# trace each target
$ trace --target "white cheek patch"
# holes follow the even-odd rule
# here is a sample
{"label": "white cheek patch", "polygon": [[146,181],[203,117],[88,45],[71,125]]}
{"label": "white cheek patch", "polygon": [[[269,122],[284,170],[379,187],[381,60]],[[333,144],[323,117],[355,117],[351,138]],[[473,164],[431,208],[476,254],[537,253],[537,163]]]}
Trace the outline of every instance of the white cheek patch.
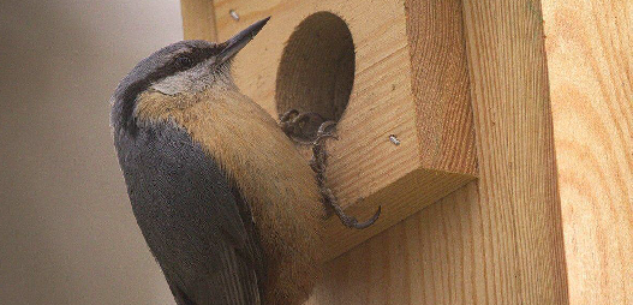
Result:
{"label": "white cheek patch", "polygon": [[188,70],[180,72],[162,79],[152,84],[151,88],[167,95],[176,95],[183,92],[198,92],[202,90],[213,83],[214,79],[213,71],[212,73],[203,62]]}
{"label": "white cheek patch", "polygon": [[220,88],[237,90],[233,81],[231,74],[231,67],[230,63],[223,63],[217,71],[210,69],[214,64],[216,59],[212,57],[190,69],[175,74],[162,79],[152,84],[150,88],[167,95],[176,95],[184,92],[191,93],[199,92],[212,85]]}
{"label": "white cheek patch", "polygon": [[167,95],[175,95],[186,90],[189,86],[186,84],[188,83],[186,78],[181,71],[175,75],[170,76],[163,79],[156,83],[152,84],[151,88],[160,92]]}

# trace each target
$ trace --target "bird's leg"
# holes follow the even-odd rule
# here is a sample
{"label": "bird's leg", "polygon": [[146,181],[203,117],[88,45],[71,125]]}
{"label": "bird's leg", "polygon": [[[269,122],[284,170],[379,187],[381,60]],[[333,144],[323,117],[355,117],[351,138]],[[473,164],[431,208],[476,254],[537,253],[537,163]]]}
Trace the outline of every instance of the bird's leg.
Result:
{"label": "bird's leg", "polygon": [[323,201],[329,216],[333,213],[339,218],[344,225],[350,228],[363,229],[372,225],[379,217],[382,209],[379,207],[376,213],[368,220],[364,222],[360,222],[354,217],[347,215],[340,206],[336,197],[326,184],[326,177],[327,153],[325,149],[325,140],[329,138],[338,139],[334,130],[336,123],[333,121],[326,121],[322,116],[317,113],[301,113],[295,109],[290,109],[280,116],[280,127],[292,140],[300,144],[312,146],[313,156],[310,162],[310,166],[315,173],[318,185]]}
{"label": "bird's leg", "polygon": [[317,132],[316,138],[312,145],[313,155],[310,164],[313,170],[316,174],[317,181],[323,200],[323,204],[325,205],[328,212],[336,214],[343,224],[350,228],[363,229],[368,227],[375,223],[381,212],[381,208],[379,207],[376,213],[368,220],[364,222],[359,222],[355,217],[347,215],[340,206],[336,197],[326,184],[326,177],[325,173],[327,164],[327,153],[325,149],[325,139],[329,138],[333,138],[337,139],[334,129],[336,123],[333,121],[326,121],[321,124]]}
{"label": "bird's leg", "polygon": [[293,123],[293,119],[297,117],[299,113],[296,109],[290,109],[280,116],[280,122],[279,124],[282,130],[288,135],[294,134],[294,131],[295,127]]}
{"label": "bird's leg", "polygon": [[318,128],[325,120],[322,116],[314,112],[301,113],[295,109],[291,109],[280,116],[280,126],[284,133],[294,141],[297,143],[304,145],[311,145],[316,137]]}

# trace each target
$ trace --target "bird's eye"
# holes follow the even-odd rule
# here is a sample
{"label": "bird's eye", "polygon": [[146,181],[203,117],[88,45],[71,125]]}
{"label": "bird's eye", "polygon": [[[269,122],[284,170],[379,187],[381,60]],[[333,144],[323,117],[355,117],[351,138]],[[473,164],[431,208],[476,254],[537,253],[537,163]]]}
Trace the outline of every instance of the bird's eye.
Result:
{"label": "bird's eye", "polygon": [[179,67],[188,68],[192,67],[193,63],[193,62],[191,59],[191,58],[185,56],[181,56],[176,58],[176,63]]}

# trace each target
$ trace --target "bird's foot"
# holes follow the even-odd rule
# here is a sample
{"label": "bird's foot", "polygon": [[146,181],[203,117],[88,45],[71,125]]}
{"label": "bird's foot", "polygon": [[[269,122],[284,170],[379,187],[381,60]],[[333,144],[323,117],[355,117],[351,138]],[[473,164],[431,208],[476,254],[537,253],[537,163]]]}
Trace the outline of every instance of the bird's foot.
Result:
{"label": "bird's foot", "polygon": [[280,116],[280,126],[284,133],[294,141],[300,144],[312,146],[313,157],[310,162],[310,166],[316,174],[317,181],[328,215],[335,214],[346,227],[359,229],[363,229],[368,227],[375,223],[379,217],[382,209],[379,207],[376,213],[368,220],[360,223],[355,217],[347,215],[340,206],[336,197],[331,190],[326,185],[326,177],[325,173],[327,164],[328,155],[325,146],[326,139],[331,138],[338,139],[335,130],[336,121],[326,121],[322,116],[317,113],[312,112],[306,113],[301,113],[295,109],[291,109]]}
{"label": "bird's foot", "polygon": [[[310,165],[315,173],[320,174],[324,174],[327,163],[327,152],[325,149],[325,139],[331,138],[338,139],[338,137],[335,130],[336,122],[332,121],[325,121],[320,125],[318,129],[314,141],[310,144],[312,144],[312,149],[313,155],[311,160]],[[323,177],[322,182],[325,183],[325,178]]]}
{"label": "bird's foot", "polygon": [[311,145],[317,139],[318,128],[322,125],[325,120],[322,116],[314,112],[301,113],[295,109],[290,109],[280,116],[280,127],[285,134],[297,143],[304,145]]}
{"label": "bird's foot", "polygon": [[355,217],[347,215],[340,206],[336,197],[331,190],[326,185],[326,177],[325,173],[327,164],[327,152],[325,149],[325,140],[329,138],[338,139],[335,130],[336,121],[325,121],[318,128],[315,139],[312,145],[313,156],[310,162],[310,164],[317,177],[317,181],[321,194],[323,198],[323,202],[329,215],[333,213],[339,218],[343,225],[350,228],[363,229],[368,227],[375,223],[379,217],[382,209],[379,207],[376,213],[368,220],[364,222],[359,222]]}

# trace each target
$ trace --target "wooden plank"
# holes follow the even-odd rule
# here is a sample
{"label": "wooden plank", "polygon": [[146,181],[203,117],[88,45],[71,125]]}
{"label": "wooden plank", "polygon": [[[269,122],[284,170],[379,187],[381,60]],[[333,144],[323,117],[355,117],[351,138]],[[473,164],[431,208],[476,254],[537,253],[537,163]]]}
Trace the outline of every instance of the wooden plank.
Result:
{"label": "wooden plank", "polygon": [[437,198],[442,198],[448,195],[454,190],[465,184],[472,179],[464,176],[462,181],[450,174],[439,172],[416,170],[369,197],[361,200],[358,204],[352,205],[347,208],[347,212],[363,219],[371,217],[378,207],[382,205],[381,221],[366,229],[349,232],[341,226],[338,221],[327,221],[325,229],[326,243],[328,258],[333,258],[343,253],[364,241],[381,232],[420,210],[420,206],[427,206],[429,202],[435,202]]}
{"label": "wooden plank", "polygon": [[478,184],[472,181],[466,186],[409,218],[385,231],[332,261],[326,267],[326,276],[308,304],[365,304],[369,305],[384,304],[412,305],[461,304],[516,304],[504,302],[495,295],[495,278],[501,275],[489,273],[493,263],[490,259],[490,254],[494,249],[490,240],[490,224],[487,210],[479,203]]}
{"label": "wooden plank", "polygon": [[566,304],[568,300],[560,212],[557,199],[556,178],[541,19],[538,4],[535,11],[524,1],[484,1],[464,0],[464,15],[472,97],[475,116],[480,173],[480,179],[452,194],[334,260],[329,264],[326,277],[309,304]]}
{"label": "wooden plank", "polygon": [[571,304],[633,304],[633,60],[633,1],[576,1],[542,0],[547,54],[559,183]]}
{"label": "wooden plank", "polygon": [[[461,5],[458,1],[409,1],[406,5],[408,17],[407,28],[407,38],[410,45],[413,95],[416,100],[417,114],[417,128],[420,144],[420,157],[424,168],[440,168],[446,171],[463,172],[465,167],[475,173],[477,165],[474,146],[475,136],[473,127],[465,49],[465,42],[462,28]],[[411,173],[358,204],[347,208],[350,214],[369,217],[378,205],[384,205],[383,213],[383,222],[353,235],[342,235],[337,233],[338,223],[328,223],[328,236],[337,236],[328,242],[332,249],[344,249],[355,240],[364,240],[382,231],[390,225],[419,210],[419,204],[397,204],[385,205],[384,202],[419,203],[432,202],[436,198],[442,198],[455,189],[471,180],[468,176],[460,181],[454,176],[441,171],[424,170]]]}
{"label": "wooden plank", "polygon": [[213,0],[181,0],[181,13],[183,21],[184,39],[188,40],[195,39],[199,39],[211,41],[217,41],[217,36],[215,22],[215,15],[214,11]]}
{"label": "wooden plank", "polygon": [[[287,41],[303,20],[315,13],[325,11],[332,12],[345,20],[354,40],[355,52],[355,79],[348,106],[338,124],[340,140],[327,143],[331,155],[328,176],[332,188],[348,212],[362,218],[372,214],[378,205],[383,205],[383,217],[373,228],[362,231],[355,231],[345,228],[334,218],[326,223],[326,235],[338,237],[328,245],[329,257],[334,257],[452,192],[474,178],[477,170],[474,143],[474,130],[468,92],[468,84],[463,40],[435,32],[434,28],[445,27],[451,32],[459,31],[462,25],[453,18],[445,21],[422,17],[407,25],[406,6],[400,1],[343,2],[335,0],[287,1],[220,0],[215,2],[219,39],[224,40],[249,24],[266,16],[273,16],[267,27],[236,59],[234,73],[239,87],[274,116],[278,116],[276,100],[276,88],[280,83],[277,73]],[[326,29],[310,37],[306,56],[323,56],[334,46],[320,42],[317,35],[332,35],[324,22],[319,24]],[[444,83],[433,86],[431,94],[421,93],[427,84],[411,77],[421,73],[431,75],[433,79]],[[240,16],[240,20],[234,20],[227,12],[233,8]],[[394,145],[388,138],[395,134],[400,141],[400,145]],[[315,82],[313,87],[306,89],[311,92],[321,87],[323,82]],[[418,39],[421,30],[428,34],[429,39]],[[425,69],[412,69],[411,60]],[[282,75],[282,77],[299,78],[303,75]],[[445,92],[440,92],[443,86],[449,89]],[[459,10],[446,12],[455,15]],[[328,46],[324,51],[318,48]]]}
{"label": "wooden plank", "polygon": [[425,168],[431,168],[453,172],[477,172],[477,165],[475,143],[475,131],[473,126],[465,43],[460,1],[407,1],[405,6],[408,14],[407,32],[412,60],[412,89],[416,102],[418,118],[417,125],[419,136],[422,163]]}
{"label": "wooden plank", "polygon": [[478,143],[478,159],[481,167],[479,191],[482,207],[486,209],[484,223],[489,225],[490,250],[487,254],[489,281],[489,296],[497,304],[566,304],[567,298],[560,208],[557,196],[557,183],[543,36],[542,16],[538,1],[522,0],[464,0],[464,19],[472,96]]}

